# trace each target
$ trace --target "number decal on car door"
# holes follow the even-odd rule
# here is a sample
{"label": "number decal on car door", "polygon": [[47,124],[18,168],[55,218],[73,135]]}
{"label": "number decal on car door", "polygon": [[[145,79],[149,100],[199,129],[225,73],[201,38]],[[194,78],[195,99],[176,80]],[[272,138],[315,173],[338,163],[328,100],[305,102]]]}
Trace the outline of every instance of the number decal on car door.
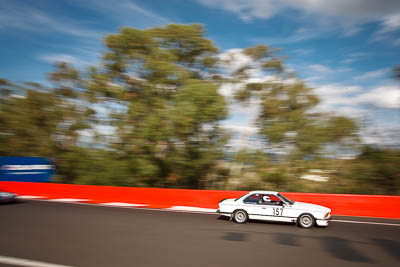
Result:
{"label": "number decal on car door", "polygon": [[276,216],[282,216],[283,210],[283,208],[273,208],[273,215]]}

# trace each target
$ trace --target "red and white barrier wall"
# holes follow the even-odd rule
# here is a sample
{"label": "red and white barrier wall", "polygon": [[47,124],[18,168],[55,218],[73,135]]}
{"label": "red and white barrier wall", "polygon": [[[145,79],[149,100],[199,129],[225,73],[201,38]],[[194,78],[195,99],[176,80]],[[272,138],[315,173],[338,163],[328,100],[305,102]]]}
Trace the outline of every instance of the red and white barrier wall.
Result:
{"label": "red and white barrier wall", "polygon": [[[215,211],[218,207],[218,203],[221,199],[228,198],[236,198],[248,192],[244,191],[195,190],[183,189],[138,188],[126,187],[100,186],[44,183],[14,182],[0,182],[0,191],[6,191],[16,193],[23,198],[35,198],[66,202],[81,202],[114,206],[138,207],[164,209],[195,211]],[[295,201],[300,201],[323,205],[332,209],[332,215],[361,216],[369,217],[392,218],[400,219],[400,196],[362,195],[306,193],[284,193],[284,195]]]}

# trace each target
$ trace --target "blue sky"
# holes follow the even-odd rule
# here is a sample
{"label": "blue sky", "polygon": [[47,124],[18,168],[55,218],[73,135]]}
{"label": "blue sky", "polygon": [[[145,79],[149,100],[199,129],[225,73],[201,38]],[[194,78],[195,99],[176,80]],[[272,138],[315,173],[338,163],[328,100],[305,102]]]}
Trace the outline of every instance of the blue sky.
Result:
{"label": "blue sky", "polygon": [[[287,57],[286,66],[295,71],[313,87],[322,100],[319,108],[324,111],[333,111],[355,117],[361,121],[372,121],[372,126],[363,133],[366,142],[393,143],[393,133],[400,130],[400,82],[393,80],[391,69],[400,63],[400,0],[338,0],[334,1],[318,0],[150,0],[122,0],[118,1],[100,0],[56,0],[0,0],[0,76],[15,81],[32,81],[45,82],[46,74],[51,71],[53,63],[58,60],[67,61],[80,68],[93,64],[104,49],[102,39],[105,34],[115,32],[122,26],[145,28],[172,23],[203,23],[206,27],[208,37],[213,40],[222,53],[236,53],[241,61],[240,48],[261,43],[281,48],[281,55]],[[255,131],[252,123],[257,112],[257,107],[238,108],[232,104],[230,119],[223,124],[241,134],[249,135]]]}

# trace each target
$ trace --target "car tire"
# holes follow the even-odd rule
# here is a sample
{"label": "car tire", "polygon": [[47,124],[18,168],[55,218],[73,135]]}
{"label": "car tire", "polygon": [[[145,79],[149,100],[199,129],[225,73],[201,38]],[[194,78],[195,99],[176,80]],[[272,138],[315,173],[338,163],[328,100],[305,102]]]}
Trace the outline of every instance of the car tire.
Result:
{"label": "car tire", "polygon": [[297,220],[297,224],[299,227],[306,228],[312,228],[314,226],[315,222],[315,221],[314,217],[310,214],[306,213],[299,216]]}
{"label": "car tire", "polygon": [[248,220],[248,215],[246,211],[242,210],[236,210],[233,215],[233,221],[236,223],[243,224],[247,222]]}

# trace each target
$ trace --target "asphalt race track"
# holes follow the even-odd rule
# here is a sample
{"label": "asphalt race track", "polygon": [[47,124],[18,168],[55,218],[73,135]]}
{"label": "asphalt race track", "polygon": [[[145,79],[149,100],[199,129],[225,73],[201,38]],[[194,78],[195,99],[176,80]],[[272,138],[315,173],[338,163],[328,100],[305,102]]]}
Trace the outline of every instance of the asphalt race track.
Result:
{"label": "asphalt race track", "polygon": [[[76,204],[57,203],[46,201],[27,201],[22,203],[0,205],[0,266],[55,266],[59,265],[81,267],[146,266],[203,266],[275,266],[400,266],[400,220],[384,220],[365,218],[339,217],[333,218],[339,220],[352,220],[387,223],[395,225],[364,224],[340,222],[333,222],[326,228],[302,229],[290,224],[251,222],[241,225],[221,219],[214,215],[106,207]],[[18,262],[19,259],[38,261],[44,265],[22,262]],[[7,258],[16,259],[14,263],[5,264]]]}

